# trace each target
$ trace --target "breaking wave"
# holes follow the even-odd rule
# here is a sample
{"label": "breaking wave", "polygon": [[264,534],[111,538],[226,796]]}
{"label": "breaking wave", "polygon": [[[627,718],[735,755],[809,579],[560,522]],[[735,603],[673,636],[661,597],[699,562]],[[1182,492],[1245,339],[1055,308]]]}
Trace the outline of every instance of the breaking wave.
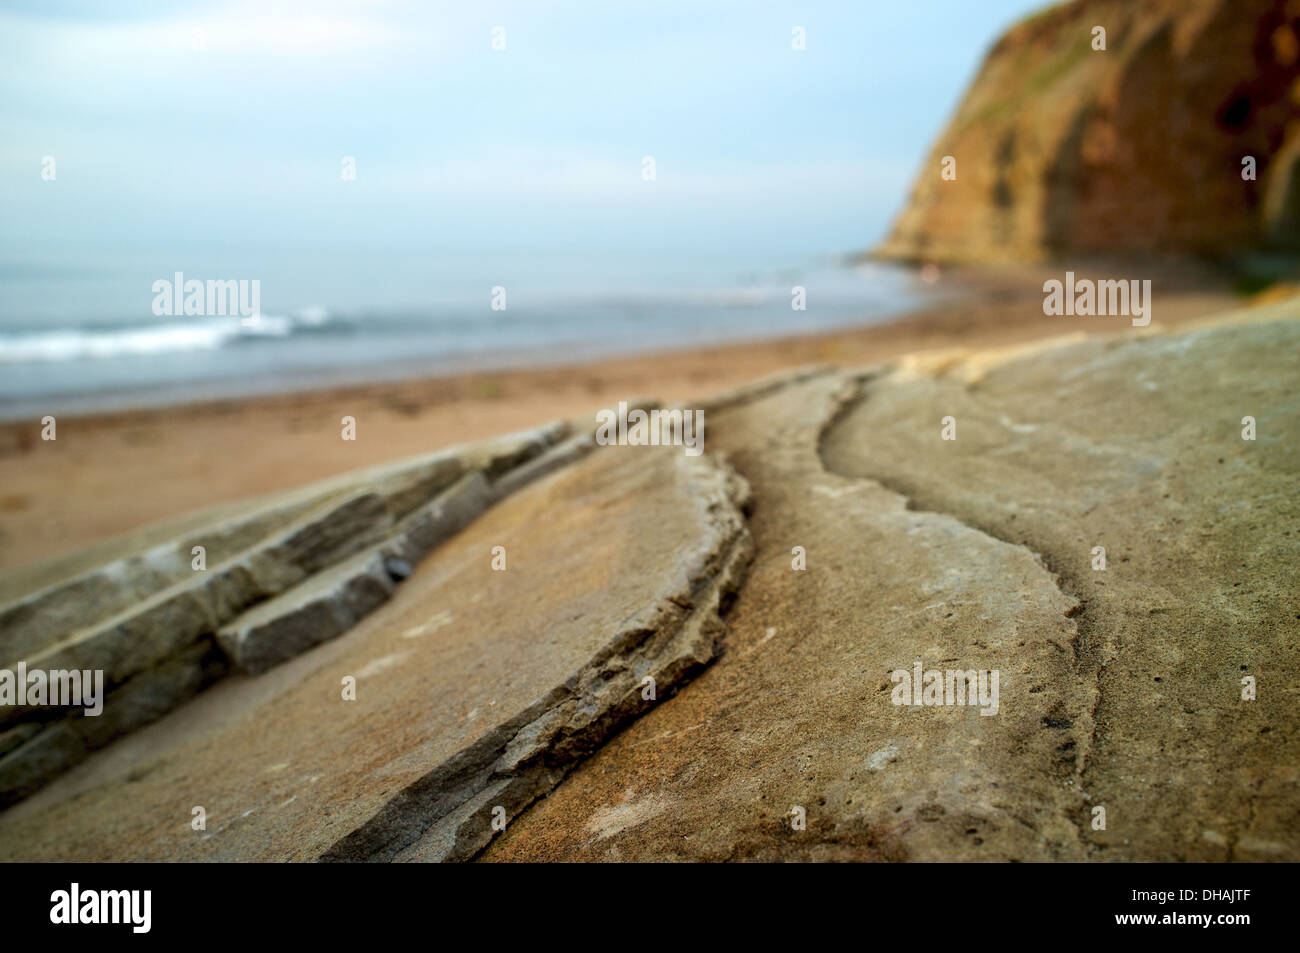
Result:
{"label": "breaking wave", "polygon": [[319,331],[331,324],[331,317],[324,309],[312,307],[296,312],[289,316],[264,314],[255,319],[235,316],[172,319],[153,324],[91,328],[66,328],[44,331],[0,332],[0,364],[55,362],[215,350],[251,340],[273,338],[286,338],[303,331]]}

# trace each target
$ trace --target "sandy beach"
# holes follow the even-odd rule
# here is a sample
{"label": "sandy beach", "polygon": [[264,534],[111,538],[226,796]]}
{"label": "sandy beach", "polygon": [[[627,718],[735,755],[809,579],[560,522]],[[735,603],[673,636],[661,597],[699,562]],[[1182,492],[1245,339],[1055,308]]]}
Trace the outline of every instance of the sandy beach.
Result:
{"label": "sandy beach", "polygon": [[[1112,333],[1127,326],[1125,319],[1046,317],[1043,312],[1039,269],[953,271],[938,287],[955,295],[952,301],[878,325],[831,333],[611,359],[573,366],[507,370],[143,410],[58,418],[57,441],[41,441],[39,420],[4,423],[0,433],[0,570],[27,565],[196,508],[257,496],[356,469],[587,412],[625,398],[651,396],[667,402],[703,398],[779,370],[807,364],[865,365],[915,352],[995,347],[1070,334]],[[1153,327],[1170,327],[1239,305],[1243,300],[1204,276],[1178,276],[1161,296]],[[357,440],[340,440],[340,419],[347,414],[357,419]]]}

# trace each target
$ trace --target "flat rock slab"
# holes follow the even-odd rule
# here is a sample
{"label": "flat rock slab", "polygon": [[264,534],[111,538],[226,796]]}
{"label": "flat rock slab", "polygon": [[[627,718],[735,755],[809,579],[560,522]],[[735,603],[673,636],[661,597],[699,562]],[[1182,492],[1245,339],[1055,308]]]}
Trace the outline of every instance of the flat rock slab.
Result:
{"label": "flat rock slab", "polygon": [[[826,374],[723,409],[710,422],[710,448],[723,449],[752,487],[755,560],[728,619],[723,655],[685,690],[616,737],[490,845],[485,859],[610,860],[1079,858],[1081,851],[1059,760],[1060,733],[1043,731],[1042,720],[1060,707],[1086,711],[1090,700],[1073,667],[1074,602],[1028,551],[976,532],[951,517],[910,512],[903,497],[873,483],[827,473],[818,454],[820,434],[858,395],[851,379]],[[930,667],[1003,668],[998,716],[981,716],[977,708],[910,708],[891,705],[890,671],[910,668],[918,657]],[[792,828],[794,807],[806,812],[806,830]],[[793,569],[796,547],[804,548],[807,569]]]}
{"label": "flat rock slab", "polygon": [[[737,586],[749,551],[742,516],[746,488],[722,465],[705,458],[686,458],[678,448],[613,448],[600,451],[506,499],[424,561],[391,600],[345,635],[258,677],[231,677],[164,719],[106,748],[0,818],[0,857],[12,860],[230,860],[429,859],[470,856],[486,842],[497,805],[511,818],[621,724],[652,708],[713,655],[719,606]],[[497,546],[504,548],[505,571],[492,569]],[[192,829],[193,814],[201,806],[207,829]],[[656,680],[655,700],[645,699],[645,678]],[[355,680],[355,702],[343,698],[347,681]]]}
{"label": "flat rock slab", "polygon": [[[917,509],[946,512],[992,535],[1036,552],[1081,602],[1078,670],[1098,691],[1093,737],[1078,737],[1079,783],[1089,805],[1106,807],[1105,831],[1084,824],[1081,836],[1096,859],[1182,861],[1300,859],[1300,740],[1294,693],[1300,653],[1300,321],[1212,327],[1184,335],[1096,339],[990,364],[985,360],[962,361],[936,373],[913,367],[873,382],[824,441],[826,465],[844,476],[874,479],[904,494]],[[956,417],[957,440],[939,439],[943,416]],[[1241,699],[1246,675],[1257,679],[1255,701]],[[1255,418],[1255,440],[1243,440],[1243,417]],[[1105,569],[1095,569],[1094,547],[1105,548]]]}
{"label": "flat rock slab", "polygon": [[77,721],[75,707],[62,713],[68,724],[29,704],[0,704],[0,807],[19,801],[114,737],[136,729],[196,694],[234,665],[254,675],[347,630],[391,595],[392,582],[406,577],[426,553],[464,527],[494,500],[577,457],[570,446],[571,423],[560,420],[528,430],[359,470],[299,488],[158,523],[96,547],[0,577],[0,593],[14,597],[0,606],[0,664],[24,661],[33,668],[102,670],[113,711],[107,717]]}
{"label": "flat rock slab", "polygon": [[390,597],[395,587],[382,554],[376,551],[361,553],[323,571],[277,597],[260,604],[217,632],[217,640],[225,654],[245,672],[258,674],[319,644],[341,635]]}
{"label": "flat rock slab", "polygon": [[[488,846],[486,860],[1093,860],[1300,859],[1300,758],[1292,674],[1297,670],[1300,438],[1296,363],[1300,323],[1286,321],[1216,328],[1170,337],[1130,335],[1016,355],[975,355],[808,381],[734,404],[710,420],[710,449],[722,448],[753,489],[755,561],[728,619],[721,657],[685,690],[622,732]],[[1000,670],[1000,712],[987,718],[975,707],[894,705],[890,673],[918,662],[928,669]],[[1240,678],[1258,675],[1258,700],[1242,701]],[[1091,570],[1092,546],[1106,546],[1107,570]],[[942,441],[942,417],[955,416],[957,440]],[[1246,414],[1259,422],[1256,441],[1240,438]],[[806,551],[806,570],[793,569],[795,546]],[[1096,807],[1106,808],[1106,830],[1093,829]]]}
{"label": "flat rock slab", "polygon": [[[339,637],[256,677],[232,676],[146,729],[116,742],[0,817],[0,859],[83,860],[1289,860],[1300,859],[1300,764],[1293,674],[1300,663],[1300,406],[1296,306],[1286,305],[1270,321],[1228,321],[1178,336],[1141,332],[1013,351],[934,355],[852,373],[812,368],[710,401],[706,455],[688,459],[678,447],[593,447],[561,427],[483,450],[471,464],[485,482],[465,498],[468,512],[517,489],[432,553],[384,605]],[[895,677],[915,668],[999,673],[997,705],[899,704]],[[403,538],[420,550],[445,536],[436,503],[407,516]],[[422,499],[429,487],[402,474],[383,496]],[[331,501],[381,485],[375,473],[351,476]],[[31,743],[21,725],[0,750]],[[1242,440],[1243,417],[1254,418],[1255,440]],[[139,705],[163,704],[145,683]],[[1256,697],[1243,699],[1243,679],[1255,679]]]}

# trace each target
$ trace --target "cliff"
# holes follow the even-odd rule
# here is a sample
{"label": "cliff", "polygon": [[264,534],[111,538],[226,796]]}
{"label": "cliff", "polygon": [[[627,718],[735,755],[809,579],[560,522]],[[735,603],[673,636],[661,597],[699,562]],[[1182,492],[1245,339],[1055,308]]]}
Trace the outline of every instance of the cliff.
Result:
{"label": "cliff", "polygon": [[[1269,0],[1078,0],[1032,15],[1006,32],[990,51],[959,108],[926,159],[909,200],[876,256],[907,261],[1033,261],[1068,255],[1188,254],[1221,259],[1246,250],[1294,251],[1300,247],[1300,3]],[[945,156],[955,160],[955,176],[944,177]],[[1096,27],[1105,29],[1105,50],[1096,49]],[[1255,159],[1254,179],[1245,171],[1244,158]]]}

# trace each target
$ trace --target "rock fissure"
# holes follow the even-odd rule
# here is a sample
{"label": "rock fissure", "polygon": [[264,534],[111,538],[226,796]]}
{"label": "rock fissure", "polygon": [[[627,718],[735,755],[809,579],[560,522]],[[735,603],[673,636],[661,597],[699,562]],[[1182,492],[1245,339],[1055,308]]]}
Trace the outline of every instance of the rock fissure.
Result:
{"label": "rock fissure", "polygon": [[[1069,646],[1076,676],[1085,681],[1091,680],[1092,703],[1085,713],[1086,725],[1083,730],[1077,730],[1074,718],[1065,720],[1075,739],[1069,743],[1069,759],[1074,761],[1074,777],[1082,786],[1094,746],[1096,733],[1095,717],[1102,695],[1102,666],[1097,665],[1091,673],[1084,669],[1081,659],[1096,652],[1090,619],[1086,613],[1086,603],[1078,594],[1078,589],[1057,567],[1055,559],[1045,552],[1046,547],[1035,541],[1008,538],[989,525],[982,525],[969,514],[946,509],[927,496],[923,488],[878,473],[836,470],[826,459],[825,442],[832,429],[860,403],[870,399],[868,387],[871,381],[880,379],[887,371],[878,371],[851,379],[852,385],[835,395],[836,407],[818,436],[818,458],[825,472],[850,480],[868,480],[901,498],[907,510],[948,517],[998,543],[1022,549],[1039,565],[1058,591],[1073,603],[1064,613],[1075,630]],[[1080,842],[1086,846],[1086,825],[1076,810],[1068,813],[1079,833]]]}
{"label": "rock fissure", "polygon": [[[471,860],[487,846],[496,832],[552,791],[572,768],[645,710],[647,689],[658,694],[677,690],[713,659],[722,628],[721,615],[741,585],[753,550],[742,514],[749,501],[748,485],[726,463],[705,457],[684,465],[695,482],[712,535],[685,574],[683,589],[664,594],[661,603],[649,610],[653,625],[635,624],[617,635],[584,666],[508,726],[487,737],[408,787],[368,822],[331,847],[322,857],[323,861]],[[491,794],[492,812],[483,811],[485,794]]]}

